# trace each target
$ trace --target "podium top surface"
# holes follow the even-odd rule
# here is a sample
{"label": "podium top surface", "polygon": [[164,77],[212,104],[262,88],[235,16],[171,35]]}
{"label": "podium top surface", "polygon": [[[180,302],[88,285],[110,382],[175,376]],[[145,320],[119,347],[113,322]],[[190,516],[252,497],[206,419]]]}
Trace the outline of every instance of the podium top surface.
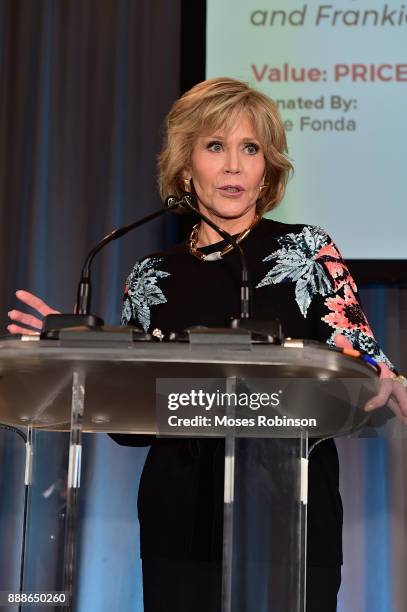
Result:
{"label": "podium top surface", "polygon": [[[95,343],[83,346],[50,340],[21,340],[8,339],[0,341],[0,372],[11,367],[24,364],[25,369],[37,369],[42,364],[58,361],[67,363],[86,364],[86,368],[91,367],[91,362],[102,362],[109,363],[130,361],[144,364],[158,362],[191,364],[195,363],[208,364],[242,364],[272,367],[278,375],[312,377],[322,374],[328,376],[357,377],[372,377],[372,369],[363,362],[348,356],[322,343],[299,340],[287,340],[284,345],[255,344],[193,345],[187,342],[149,342],[131,343],[124,347],[115,343],[99,346]],[[281,367],[282,371],[277,373]]]}
{"label": "podium top surface", "polygon": [[157,379],[223,379],[234,377],[241,379],[291,379],[295,378],[324,380],[341,379],[356,379],[371,394],[377,386],[377,375],[372,368],[360,360],[349,357],[318,343],[304,343],[300,340],[287,342],[285,346],[262,344],[196,345],[185,342],[135,342],[122,347],[115,344],[100,346],[92,343],[88,346],[62,345],[57,341],[27,341],[9,339],[0,341],[0,422],[14,425],[32,425],[39,428],[65,430],[69,429],[71,406],[72,382],[74,373],[80,373],[85,382],[84,431],[124,432],[152,434],[157,433],[155,413]]}

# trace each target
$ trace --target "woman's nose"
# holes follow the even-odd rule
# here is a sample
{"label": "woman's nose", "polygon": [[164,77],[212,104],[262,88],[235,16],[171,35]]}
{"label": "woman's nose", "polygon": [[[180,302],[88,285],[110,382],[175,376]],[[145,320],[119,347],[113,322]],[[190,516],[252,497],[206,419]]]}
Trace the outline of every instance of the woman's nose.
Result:
{"label": "woman's nose", "polygon": [[225,172],[231,174],[235,174],[240,173],[241,169],[240,159],[239,156],[238,151],[230,150],[227,153],[225,160]]}

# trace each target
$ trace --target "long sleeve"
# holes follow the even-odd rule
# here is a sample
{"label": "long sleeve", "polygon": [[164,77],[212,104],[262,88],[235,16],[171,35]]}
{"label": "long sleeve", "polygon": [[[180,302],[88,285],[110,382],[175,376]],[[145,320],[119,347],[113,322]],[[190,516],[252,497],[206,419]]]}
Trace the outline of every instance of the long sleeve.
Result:
{"label": "long sleeve", "polygon": [[262,260],[270,266],[267,273],[256,287],[261,288],[270,285],[288,284],[293,288],[292,301],[285,306],[288,312],[296,304],[296,316],[307,322],[307,331],[313,339],[323,341],[333,346],[335,334],[342,334],[348,338],[354,347],[369,354],[377,360],[385,363],[394,371],[394,367],[385,355],[375,339],[360,302],[356,285],[337,247],[328,234],[318,226],[290,226],[291,231],[276,237],[278,248]]}
{"label": "long sleeve", "polygon": [[342,334],[349,339],[353,347],[368,354],[378,361],[387,364],[391,370],[396,369],[384,353],[375,338],[361,304],[356,284],[336,245],[329,236],[325,233],[324,245],[318,252],[315,259],[323,269],[329,282],[328,289],[323,295],[319,295],[312,311],[317,337],[335,347],[334,340],[335,334]]}

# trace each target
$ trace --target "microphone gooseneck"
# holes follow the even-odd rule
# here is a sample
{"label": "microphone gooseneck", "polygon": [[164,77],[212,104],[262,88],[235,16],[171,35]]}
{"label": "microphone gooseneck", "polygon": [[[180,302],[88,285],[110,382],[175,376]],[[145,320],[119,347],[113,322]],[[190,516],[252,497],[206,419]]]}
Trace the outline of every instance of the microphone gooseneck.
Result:
{"label": "microphone gooseneck", "polygon": [[166,202],[166,207],[160,209],[151,214],[146,216],[139,220],[130,224],[114,230],[97,243],[95,247],[88,253],[82,270],[77,293],[77,303],[76,313],[79,315],[88,315],[90,310],[91,300],[91,285],[90,278],[91,264],[96,254],[110,242],[119,238],[136,228],[162,215],[171,210],[181,205],[174,197],[174,201]]}
{"label": "microphone gooseneck", "polygon": [[91,296],[91,264],[96,254],[108,244],[112,241],[119,238],[134,229],[164,214],[170,210],[178,207],[179,203],[175,200],[174,202],[169,202],[166,207],[161,208],[155,212],[142,218],[137,221],[123,227],[114,230],[97,243],[95,247],[88,253],[81,273],[81,277],[78,286],[75,314],[67,314],[61,313],[48,315],[44,318],[41,336],[43,338],[51,338],[58,337],[59,330],[75,327],[85,327],[89,329],[101,329],[104,324],[104,320],[95,315],[90,314]]}

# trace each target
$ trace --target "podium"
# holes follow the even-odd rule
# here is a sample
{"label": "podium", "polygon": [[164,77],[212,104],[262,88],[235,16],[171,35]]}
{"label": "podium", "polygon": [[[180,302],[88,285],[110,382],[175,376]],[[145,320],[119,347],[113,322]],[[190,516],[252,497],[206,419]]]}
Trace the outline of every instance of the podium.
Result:
{"label": "podium", "polygon": [[[36,337],[0,341],[0,423],[27,428],[26,461],[27,505],[25,531],[34,530],[37,520],[34,498],[37,494],[34,465],[39,448],[39,432],[43,430],[69,434],[69,443],[58,459],[57,469],[60,506],[56,508],[51,525],[43,525],[44,533],[54,537],[54,553],[48,561],[52,583],[47,589],[67,593],[66,609],[76,611],[75,579],[78,538],[78,495],[81,485],[82,433],[97,432],[193,437],[225,437],[222,612],[280,611],[305,612],[307,465],[309,453],[316,440],[352,432],[366,423],[368,416],[360,408],[377,387],[377,374],[368,364],[316,343],[289,340],[282,346],[251,342],[251,335],[243,330],[216,332],[198,330],[190,335],[190,342],[133,341],[129,328],[123,328],[122,335],[64,331],[58,340],[41,340]],[[279,393],[287,399],[263,415],[268,424],[260,426],[257,418],[263,409],[237,405],[218,406],[216,416],[209,425],[198,419],[196,425],[169,426],[169,419],[176,411],[168,408],[168,393],[182,393],[189,388],[198,388],[233,396]],[[24,580],[24,568],[37,554],[25,538],[21,588],[28,590]],[[192,416],[190,404],[177,409],[177,415]],[[308,427],[305,421],[316,420],[316,426]],[[251,418],[255,425],[239,426]],[[42,585],[29,584],[30,592]],[[201,416],[210,411],[200,408]]]}

